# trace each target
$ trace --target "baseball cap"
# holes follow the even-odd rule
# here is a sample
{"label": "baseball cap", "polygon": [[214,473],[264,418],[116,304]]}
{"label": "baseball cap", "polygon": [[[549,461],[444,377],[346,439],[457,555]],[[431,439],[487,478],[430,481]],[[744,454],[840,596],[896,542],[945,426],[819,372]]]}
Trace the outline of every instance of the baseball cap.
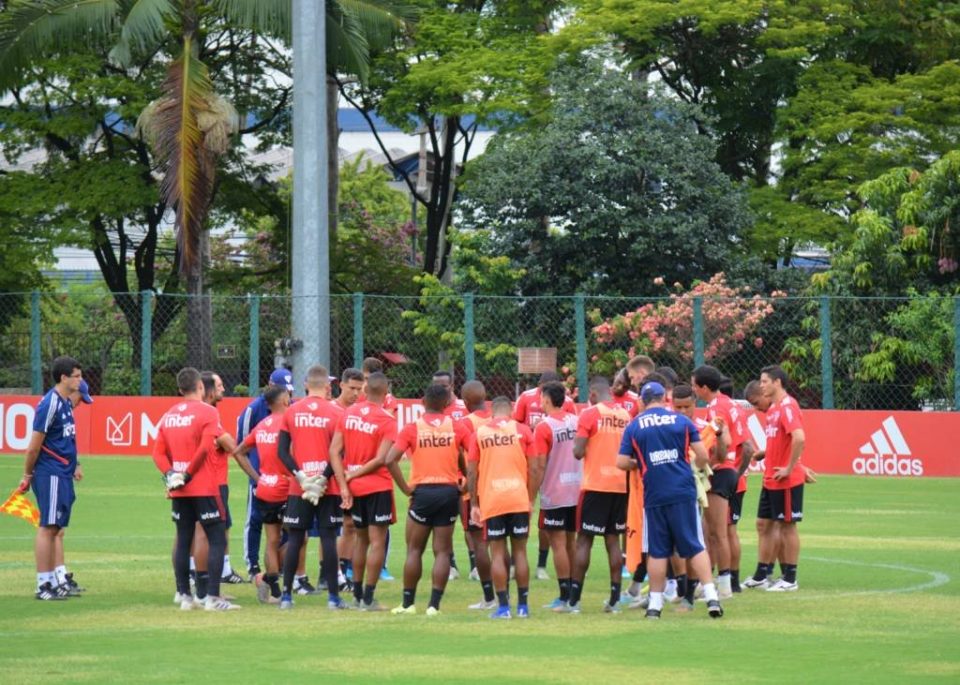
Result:
{"label": "baseball cap", "polygon": [[642,402],[647,403],[655,399],[664,397],[666,393],[664,386],[655,381],[651,381],[642,386],[640,394]]}
{"label": "baseball cap", "polygon": [[280,368],[275,370],[270,374],[269,384],[272,385],[284,387],[290,392],[294,392],[294,387],[292,381],[292,374],[288,369]]}
{"label": "baseball cap", "polygon": [[85,380],[81,380],[79,386],[78,390],[81,396],[81,402],[88,404],[92,404],[93,400],[89,393],[89,385]]}

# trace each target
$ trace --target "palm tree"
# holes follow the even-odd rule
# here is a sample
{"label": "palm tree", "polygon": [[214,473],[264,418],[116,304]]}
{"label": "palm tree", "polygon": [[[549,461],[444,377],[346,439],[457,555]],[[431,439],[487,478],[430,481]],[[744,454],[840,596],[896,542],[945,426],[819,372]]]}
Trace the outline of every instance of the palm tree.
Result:
{"label": "palm tree", "polygon": [[[204,226],[213,194],[216,164],[240,125],[234,108],[218,94],[200,57],[204,35],[203,23],[211,17],[290,41],[292,0],[9,0],[0,14],[0,95],[18,84],[29,67],[41,56],[64,52],[84,41],[116,42],[110,57],[123,66],[134,52],[148,54],[174,38],[177,43],[177,55],[169,65],[160,98],[149,105],[139,117],[138,128],[151,145],[163,174],[161,193],[166,206],[175,208],[175,228],[180,269],[187,281],[187,295],[200,296],[203,291]],[[329,69],[336,73],[349,73],[366,80],[370,45],[383,45],[394,38],[408,12],[385,0],[330,0],[327,4],[327,45]],[[191,361],[205,369],[209,350],[209,311],[204,311],[201,297],[191,297],[188,306],[188,348],[199,356]]]}

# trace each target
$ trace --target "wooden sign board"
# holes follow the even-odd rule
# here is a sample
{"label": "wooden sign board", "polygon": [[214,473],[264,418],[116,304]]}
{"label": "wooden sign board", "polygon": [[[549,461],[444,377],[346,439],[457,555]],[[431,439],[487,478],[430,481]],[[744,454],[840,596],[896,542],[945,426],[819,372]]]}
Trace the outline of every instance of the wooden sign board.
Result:
{"label": "wooden sign board", "polygon": [[557,365],[557,349],[553,347],[532,347],[528,348],[518,348],[518,373],[523,374],[539,374],[548,371],[556,371]]}

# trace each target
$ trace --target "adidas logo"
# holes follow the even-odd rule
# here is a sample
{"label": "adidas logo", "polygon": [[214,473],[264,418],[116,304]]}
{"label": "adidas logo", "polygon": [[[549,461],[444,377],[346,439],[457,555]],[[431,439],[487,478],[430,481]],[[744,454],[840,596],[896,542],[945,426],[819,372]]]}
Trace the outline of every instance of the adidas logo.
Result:
{"label": "adidas logo", "polygon": [[923,476],[923,462],[919,459],[911,457],[911,451],[894,417],[890,416],[881,423],[881,428],[871,434],[870,440],[860,447],[860,457],[853,459],[853,469],[856,474],[878,475]]}

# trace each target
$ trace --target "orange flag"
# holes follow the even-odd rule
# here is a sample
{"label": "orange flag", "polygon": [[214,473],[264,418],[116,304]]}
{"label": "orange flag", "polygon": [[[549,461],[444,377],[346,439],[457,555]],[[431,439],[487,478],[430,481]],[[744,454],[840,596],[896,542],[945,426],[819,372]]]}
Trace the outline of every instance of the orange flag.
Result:
{"label": "orange flag", "polygon": [[627,510],[626,557],[627,568],[631,573],[635,571],[642,558],[643,514],[643,485],[639,470],[628,471],[629,487],[628,506]]}
{"label": "orange flag", "polygon": [[15,490],[10,496],[4,504],[0,505],[0,512],[24,519],[30,523],[35,527],[38,527],[40,516],[39,510],[34,505],[24,494]]}

